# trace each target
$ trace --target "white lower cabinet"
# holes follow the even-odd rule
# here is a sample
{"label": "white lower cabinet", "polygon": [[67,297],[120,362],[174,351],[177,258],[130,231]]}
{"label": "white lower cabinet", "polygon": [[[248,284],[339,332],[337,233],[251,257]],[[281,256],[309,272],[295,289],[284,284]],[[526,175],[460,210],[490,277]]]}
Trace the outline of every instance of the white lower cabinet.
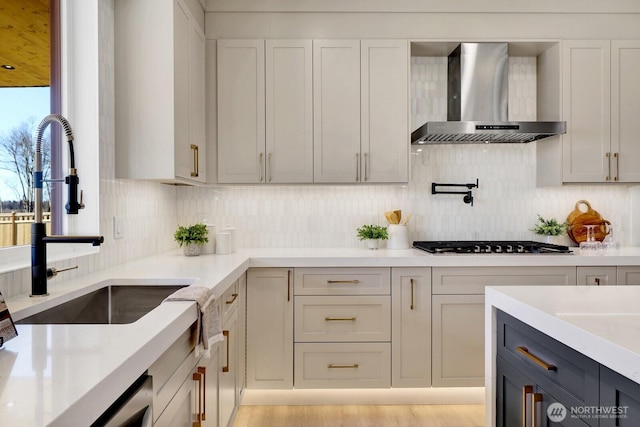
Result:
{"label": "white lower cabinet", "polygon": [[640,285],[640,267],[636,266],[617,266],[617,285]]}
{"label": "white lower cabinet", "polygon": [[292,270],[284,268],[250,268],[247,273],[247,322],[246,326],[247,342],[247,388],[258,389],[293,389],[293,293]]}
{"label": "white lower cabinet", "polygon": [[244,335],[245,295],[246,278],[244,274],[239,280],[232,284],[226,292],[216,299],[217,308],[221,318],[224,340],[216,343],[209,350],[209,355],[196,356],[195,346],[196,340],[196,323],[180,337],[148,370],[153,379],[153,412],[154,426],[223,427],[231,425],[238,407],[245,383],[244,366],[245,339]]}
{"label": "white lower cabinet", "polygon": [[224,342],[220,350],[220,368],[218,372],[219,377],[218,382],[218,418],[220,427],[224,427],[229,425],[235,414],[236,409],[239,404],[236,399],[237,371],[239,369],[238,362],[239,338],[238,329],[238,312],[236,309],[228,318],[223,325]]}
{"label": "white lower cabinet", "polygon": [[562,267],[553,266],[543,268],[531,267],[432,267],[432,385],[444,387],[484,386],[484,298],[485,286],[516,286],[523,285],[540,286],[561,285],[576,286],[576,267]]}
{"label": "white lower cabinet", "polygon": [[378,388],[391,386],[391,365],[390,268],[302,268],[295,270],[295,299],[294,343],[295,388]]}
{"label": "white lower cabinet", "polygon": [[166,426],[189,425],[196,420],[197,415],[191,402],[194,401],[193,397],[197,391],[196,386],[192,378],[197,360],[195,356],[196,333],[195,324],[184,332],[172,346],[149,367],[148,372],[152,377],[153,391],[153,414],[154,426]]}
{"label": "white lower cabinet", "polygon": [[192,427],[196,425],[197,413],[195,413],[194,403],[196,403],[198,398],[198,383],[192,380],[192,370],[190,373],[185,379],[175,394],[158,419],[153,423],[154,427]]}
{"label": "white lower cabinet", "polygon": [[484,295],[433,295],[433,348],[432,361],[433,365],[432,380],[433,386],[451,387],[468,386],[484,386]]}
{"label": "white lower cabinet", "polygon": [[391,338],[392,358],[392,387],[426,387],[431,386],[431,268],[392,268],[392,295],[392,334]]}
{"label": "white lower cabinet", "polygon": [[607,285],[640,285],[640,267],[634,266],[591,266],[587,267],[577,267],[577,285],[594,285],[598,286]]}
{"label": "white lower cabinet", "polygon": [[[201,381],[200,386],[199,394],[195,396],[194,406],[197,408],[196,414],[200,414],[200,425],[204,427],[214,427],[218,426],[218,389],[219,373],[221,344],[218,343],[210,349],[210,357],[205,357],[201,358],[194,372],[196,382]],[[196,377],[200,374],[200,378]]]}
{"label": "white lower cabinet", "polygon": [[612,285],[617,285],[617,269],[614,265],[613,267],[577,267],[577,285],[593,285],[597,286]]}

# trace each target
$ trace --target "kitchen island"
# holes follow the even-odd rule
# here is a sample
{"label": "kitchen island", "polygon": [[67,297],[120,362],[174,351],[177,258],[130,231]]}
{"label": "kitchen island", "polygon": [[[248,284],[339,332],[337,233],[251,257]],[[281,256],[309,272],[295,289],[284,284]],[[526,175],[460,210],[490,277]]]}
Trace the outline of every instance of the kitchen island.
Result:
{"label": "kitchen island", "polygon": [[[172,303],[162,305],[134,323],[127,325],[18,325],[18,338],[6,343],[0,354],[0,420],[8,425],[32,426],[47,425],[88,425],[100,415],[117,397],[163,353],[196,318],[195,304],[190,303]],[[574,255],[443,255],[433,256],[417,250],[382,250],[372,251],[360,248],[293,249],[245,249],[233,254],[185,257],[178,251],[167,252],[71,280],[60,276],[49,283],[49,297],[30,298],[26,295],[6,299],[8,306],[16,321],[73,298],[81,292],[113,282],[198,284],[212,288],[216,296],[220,296],[251,267],[317,268],[322,267],[483,267],[542,267],[637,266],[640,249],[626,247],[619,256],[593,257]]]}
{"label": "kitchen island", "polygon": [[[517,419],[524,419],[528,411],[542,411],[542,417],[547,417],[546,411],[531,406],[523,399],[535,394],[543,409],[553,402],[562,402],[568,412],[563,416],[572,416],[590,425],[608,425],[639,425],[640,357],[640,286],[608,286],[546,287],[542,293],[537,286],[486,288],[485,323],[485,388],[487,425],[508,425],[509,411],[506,390],[516,385],[523,396],[517,397],[522,404],[516,404]],[[540,378],[546,388],[579,389],[580,396],[570,405],[542,392],[536,393],[536,378]],[[630,397],[609,384],[605,384],[606,378],[615,378],[609,383],[622,384],[633,393]],[[611,411],[617,411],[622,418],[620,424],[615,424]],[[513,365],[518,373],[504,373]],[[572,380],[563,375],[572,369]]]}

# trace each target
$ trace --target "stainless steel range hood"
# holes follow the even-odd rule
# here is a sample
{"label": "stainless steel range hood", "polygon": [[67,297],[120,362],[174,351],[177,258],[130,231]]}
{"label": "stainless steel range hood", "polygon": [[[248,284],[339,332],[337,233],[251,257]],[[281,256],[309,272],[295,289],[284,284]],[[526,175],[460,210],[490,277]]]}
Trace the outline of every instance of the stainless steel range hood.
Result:
{"label": "stainless steel range hood", "polygon": [[447,122],[428,122],[411,133],[412,144],[456,143],[526,143],[552,136],[566,133],[566,122],[508,122],[508,43],[462,43],[448,56],[448,76],[447,99],[448,107]]}

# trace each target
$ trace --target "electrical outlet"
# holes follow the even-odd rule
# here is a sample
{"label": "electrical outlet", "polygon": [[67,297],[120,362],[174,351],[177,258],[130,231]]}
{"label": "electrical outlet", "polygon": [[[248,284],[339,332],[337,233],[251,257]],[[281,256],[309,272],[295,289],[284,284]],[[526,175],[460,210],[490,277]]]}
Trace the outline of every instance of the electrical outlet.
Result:
{"label": "electrical outlet", "polygon": [[114,216],[113,219],[113,238],[116,239],[122,239],[124,236],[124,232],[123,227],[124,229],[123,219],[120,217]]}

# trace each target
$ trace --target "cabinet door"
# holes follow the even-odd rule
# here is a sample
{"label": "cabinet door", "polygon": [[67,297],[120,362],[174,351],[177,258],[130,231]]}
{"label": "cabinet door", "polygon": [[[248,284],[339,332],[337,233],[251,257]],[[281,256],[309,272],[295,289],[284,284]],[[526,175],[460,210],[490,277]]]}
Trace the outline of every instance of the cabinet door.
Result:
{"label": "cabinet door", "polygon": [[246,385],[246,281],[246,274],[243,274],[238,281],[238,292],[239,296],[238,311],[238,369],[236,369],[237,378],[236,381],[236,400],[239,404]]}
{"label": "cabinet door", "polygon": [[632,266],[617,266],[617,285],[640,285],[640,267]]}
{"label": "cabinet door", "polygon": [[219,426],[224,427],[228,426],[234,415],[235,409],[239,402],[236,401],[236,384],[238,364],[238,318],[236,310],[223,325],[223,333],[225,337],[224,343],[220,349],[220,366],[218,384],[218,406]]}
{"label": "cabinet door", "polygon": [[179,1],[175,1],[174,6],[174,73],[175,77],[174,90],[174,102],[175,114],[174,126],[175,142],[174,146],[175,166],[175,175],[182,177],[189,177],[192,170],[192,163],[189,159],[191,150],[189,137],[190,129],[189,117],[190,113],[190,82],[191,74],[190,53],[190,32],[191,32],[187,7]]}
{"label": "cabinet door", "polygon": [[611,161],[611,168],[614,181],[627,182],[640,182],[640,147],[637,136],[637,121],[640,116],[640,83],[638,79],[638,70],[640,70],[640,40],[632,41],[612,41],[611,56],[612,54],[611,73],[612,100],[611,107],[611,141],[613,157]]}
{"label": "cabinet door", "polygon": [[290,269],[276,268],[251,268],[247,274],[247,388],[262,389],[291,389],[293,385],[293,294],[292,273]]}
{"label": "cabinet door", "polygon": [[610,84],[610,42],[595,40],[563,41],[563,118],[567,123],[567,131],[563,138],[563,181],[568,182],[604,182],[612,180],[609,171],[609,159],[611,155],[610,143],[611,139],[610,108],[611,93]]}
{"label": "cabinet door", "polygon": [[600,370],[600,408],[615,408],[619,415],[617,418],[612,416],[600,419],[600,427],[619,426],[623,427],[630,426],[637,426],[640,421],[640,384],[622,376],[611,370],[601,365]]}
{"label": "cabinet door", "polygon": [[594,285],[598,286],[609,285],[614,285],[618,284],[616,275],[617,275],[616,267],[577,267],[577,285]]}
{"label": "cabinet door", "polygon": [[188,178],[202,182],[206,182],[206,169],[207,147],[206,140],[205,105],[206,101],[205,64],[205,36],[202,30],[194,23],[191,24],[189,34],[190,38],[189,49],[190,47],[189,88],[189,144],[187,152],[189,153],[188,163],[190,167]]}
{"label": "cabinet door", "polygon": [[313,151],[312,52],[312,40],[266,40],[266,49],[266,183],[313,183]]}
{"label": "cabinet door", "polygon": [[193,370],[184,381],[159,418],[153,423],[154,427],[192,427],[197,420],[198,388],[198,383],[193,378]]}
{"label": "cabinet door", "polygon": [[455,387],[462,386],[482,386],[484,382],[484,295],[432,295],[433,317],[432,382],[433,386]]}
{"label": "cabinet door", "polygon": [[314,181],[332,183],[352,183],[361,181],[360,157],[360,40],[313,40],[313,49],[314,144]]}
{"label": "cabinet door", "polygon": [[428,387],[431,383],[431,281],[430,268],[392,268],[392,387]]}
{"label": "cabinet door", "polygon": [[361,182],[408,182],[409,145],[408,102],[408,42],[404,40],[362,40],[361,45],[361,177]]}
{"label": "cabinet door", "polygon": [[196,372],[202,374],[202,380],[203,394],[195,397],[202,399],[202,406],[199,408],[199,401],[195,402],[197,410],[201,413],[201,427],[218,427],[218,386],[220,359],[220,355],[221,349],[224,349],[222,343],[216,343],[210,350],[210,358],[205,357],[201,358],[196,368]]}
{"label": "cabinet door", "polygon": [[218,92],[218,183],[256,183],[263,182],[265,177],[264,164],[265,133],[264,40],[219,40],[217,48],[218,60],[217,66]]}
{"label": "cabinet door", "polygon": [[515,368],[501,357],[496,357],[496,427],[501,427],[522,426],[525,419],[530,419],[531,403],[531,395],[534,391],[535,384],[532,379],[523,374],[522,371]]}

